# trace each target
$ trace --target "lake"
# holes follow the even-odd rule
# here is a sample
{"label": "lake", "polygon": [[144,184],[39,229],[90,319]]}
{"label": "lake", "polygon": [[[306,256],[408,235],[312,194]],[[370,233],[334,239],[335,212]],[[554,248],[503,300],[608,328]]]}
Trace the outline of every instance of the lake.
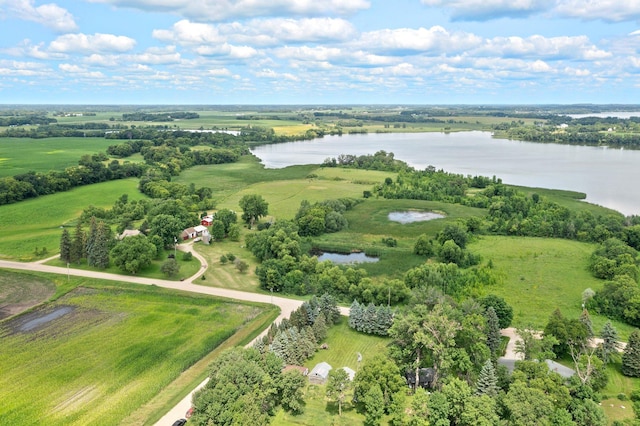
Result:
{"label": "lake", "polygon": [[572,190],[586,193],[588,202],[615,209],[626,215],[640,214],[640,192],[633,189],[640,180],[640,151],[568,145],[534,143],[495,138],[488,132],[469,132],[439,133],[383,133],[331,136],[313,140],[257,146],[251,150],[267,168],[278,168],[301,164],[322,164],[327,157],[336,157],[341,154],[363,155],[382,150],[395,153],[395,157],[418,169],[423,169],[430,165],[446,171],[466,175],[496,176],[509,184],[533,187]]}

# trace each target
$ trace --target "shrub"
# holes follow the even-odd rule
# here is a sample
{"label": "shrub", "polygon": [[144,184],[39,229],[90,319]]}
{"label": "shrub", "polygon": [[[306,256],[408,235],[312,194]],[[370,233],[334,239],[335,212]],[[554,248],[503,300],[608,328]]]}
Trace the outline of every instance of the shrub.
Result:
{"label": "shrub", "polygon": [[633,390],[630,395],[630,399],[635,402],[636,401],[640,401],[640,390]]}
{"label": "shrub", "polygon": [[248,263],[240,259],[235,259],[234,264],[237,270],[242,273],[246,272],[249,266]]}
{"label": "shrub", "polygon": [[227,253],[226,256],[229,261],[232,262],[236,259],[236,256],[235,255],[231,253]]}
{"label": "shrub", "polygon": [[624,393],[620,393],[617,395],[617,399],[621,401],[626,401],[627,399],[627,395]]}
{"label": "shrub", "polygon": [[221,255],[220,258],[220,263],[222,264],[226,264],[228,262],[228,258],[224,255]]}
{"label": "shrub", "polygon": [[184,252],[182,256],[182,260],[185,261],[191,261],[193,259],[193,255],[192,252]]}

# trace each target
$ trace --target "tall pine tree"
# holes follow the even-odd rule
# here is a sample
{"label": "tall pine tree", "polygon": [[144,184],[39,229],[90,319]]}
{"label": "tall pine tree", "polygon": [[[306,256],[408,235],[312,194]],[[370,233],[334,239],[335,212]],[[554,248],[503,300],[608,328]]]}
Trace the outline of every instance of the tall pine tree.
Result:
{"label": "tall pine tree", "polygon": [[600,336],[603,341],[600,348],[601,350],[600,355],[605,364],[612,362],[612,356],[618,353],[620,345],[618,341],[618,337],[616,329],[613,326],[609,320],[604,326],[601,332]]}
{"label": "tall pine tree", "polygon": [[85,244],[85,248],[87,260],[87,264],[90,266],[95,266],[95,256],[94,251],[98,230],[98,225],[95,216],[92,216],[90,220],[89,232],[86,236]]}
{"label": "tall pine tree", "polygon": [[69,233],[65,227],[62,232],[60,243],[60,260],[64,262],[71,262],[71,248],[72,244],[71,237]]}
{"label": "tall pine tree", "polygon": [[499,320],[496,313],[494,308],[490,305],[485,312],[485,314],[487,321],[486,336],[487,334],[487,345],[491,351],[491,355],[492,359],[497,359],[499,355],[498,353],[501,343],[501,334],[499,326]]}
{"label": "tall pine tree", "polygon": [[84,230],[83,230],[81,221],[78,221],[77,225],[76,225],[74,237],[71,246],[70,257],[70,261],[76,263],[81,263],[82,259],[86,257],[85,244],[85,239],[86,239]]}
{"label": "tall pine tree", "polygon": [[624,375],[632,377],[640,377],[640,331],[636,329],[630,334],[628,342],[622,357],[622,366],[621,370]]}
{"label": "tall pine tree", "polygon": [[497,376],[493,363],[489,358],[485,363],[480,373],[477,384],[476,389],[476,395],[487,395],[493,397],[497,395],[498,391],[497,380]]}

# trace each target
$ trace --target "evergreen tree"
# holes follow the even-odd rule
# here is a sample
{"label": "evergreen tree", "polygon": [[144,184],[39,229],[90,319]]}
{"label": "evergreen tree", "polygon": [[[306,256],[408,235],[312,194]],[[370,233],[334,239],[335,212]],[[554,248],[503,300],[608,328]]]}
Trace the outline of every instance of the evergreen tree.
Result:
{"label": "evergreen tree", "polygon": [[600,347],[601,351],[600,353],[601,357],[605,364],[612,362],[612,356],[617,354],[620,346],[618,341],[618,337],[616,329],[613,326],[609,320],[604,326],[601,332],[600,337],[604,340]]}
{"label": "evergreen tree", "polygon": [[495,369],[491,360],[487,360],[484,365],[480,373],[477,384],[476,389],[476,395],[487,395],[493,397],[497,395],[498,391],[497,381],[497,377]]}
{"label": "evergreen tree", "polygon": [[498,351],[500,347],[501,343],[501,335],[499,325],[499,320],[495,311],[493,307],[489,306],[485,312],[485,314],[487,321],[486,333],[487,335],[487,345],[491,352],[491,356],[494,360],[498,358]]}
{"label": "evergreen tree", "polygon": [[362,317],[362,305],[356,300],[354,300],[350,308],[349,314],[348,325],[352,328],[356,330],[360,330],[360,324]]}
{"label": "evergreen tree", "polygon": [[65,227],[62,232],[60,243],[60,260],[64,262],[71,262],[71,249],[72,243],[70,235]]}
{"label": "evergreen tree", "polygon": [[85,246],[85,234],[80,221],[78,221],[75,230],[74,238],[71,245],[70,257],[70,261],[76,263],[80,263],[83,258],[86,257]]}
{"label": "evergreen tree", "polygon": [[593,330],[593,326],[588,312],[586,308],[584,308],[579,319],[582,324],[584,324],[588,332],[588,337],[593,337],[595,334]]}
{"label": "evergreen tree", "polygon": [[384,405],[383,394],[378,384],[375,384],[369,388],[363,399],[365,410],[365,420],[364,424],[367,426],[374,426],[379,425],[384,412]]}
{"label": "evergreen tree", "polygon": [[632,377],[640,377],[640,331],[636,329],[630,334],[628,342],[622,357],[622,374]]}
{"label": "evergreen tree", "polygon": [[101,221],[98,225],[96,240],[94,246],[95,266],[99,268],[106,268],[109,266],[110,260],[109,256],[110,244],[112,240],[112,235],[111,230],[105,223]]}
{"label": "evergreen tree", "polygon": [[341,314],[336,302],[335,298],[327,293],[324,293],[318,300],[319,311],[325,314],[325,319],[328,326],[335,324],[339,321]]}
{"label": "evergreen tree", "polygon": [[97,237],[98,229],[98,225],[95,216],[92,216],[90,220],[89,232],[86,236],[85,244],[85,248],[87,260],[87,264],[90,266],[95,266],[95,255],[94,250]]}
{"label": "evergreen tree", "polygon": [[375,305],[371,302],[365,309],[363,315],[362,327],[362,331],[369,334],[373,334],[376,328],[376,321],[377,311]]}
{"label": "evergreen tree", "polygon": [[312,328],[315,339],[315,341],[319,343],[325,339],[327,335],[327,327],[325,317],[324,315],[319,315],[314,323],[313,322]]}

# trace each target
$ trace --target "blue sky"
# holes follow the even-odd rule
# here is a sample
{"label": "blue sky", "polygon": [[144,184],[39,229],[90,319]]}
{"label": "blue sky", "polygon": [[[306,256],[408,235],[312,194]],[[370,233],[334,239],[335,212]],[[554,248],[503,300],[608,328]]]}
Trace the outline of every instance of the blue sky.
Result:
{"label": "blue sky", "polygon": [[52,2],[36,0],[0,0],[0,104],[15,104],[437,104],[640,103],[640,0],[60,0]]}

